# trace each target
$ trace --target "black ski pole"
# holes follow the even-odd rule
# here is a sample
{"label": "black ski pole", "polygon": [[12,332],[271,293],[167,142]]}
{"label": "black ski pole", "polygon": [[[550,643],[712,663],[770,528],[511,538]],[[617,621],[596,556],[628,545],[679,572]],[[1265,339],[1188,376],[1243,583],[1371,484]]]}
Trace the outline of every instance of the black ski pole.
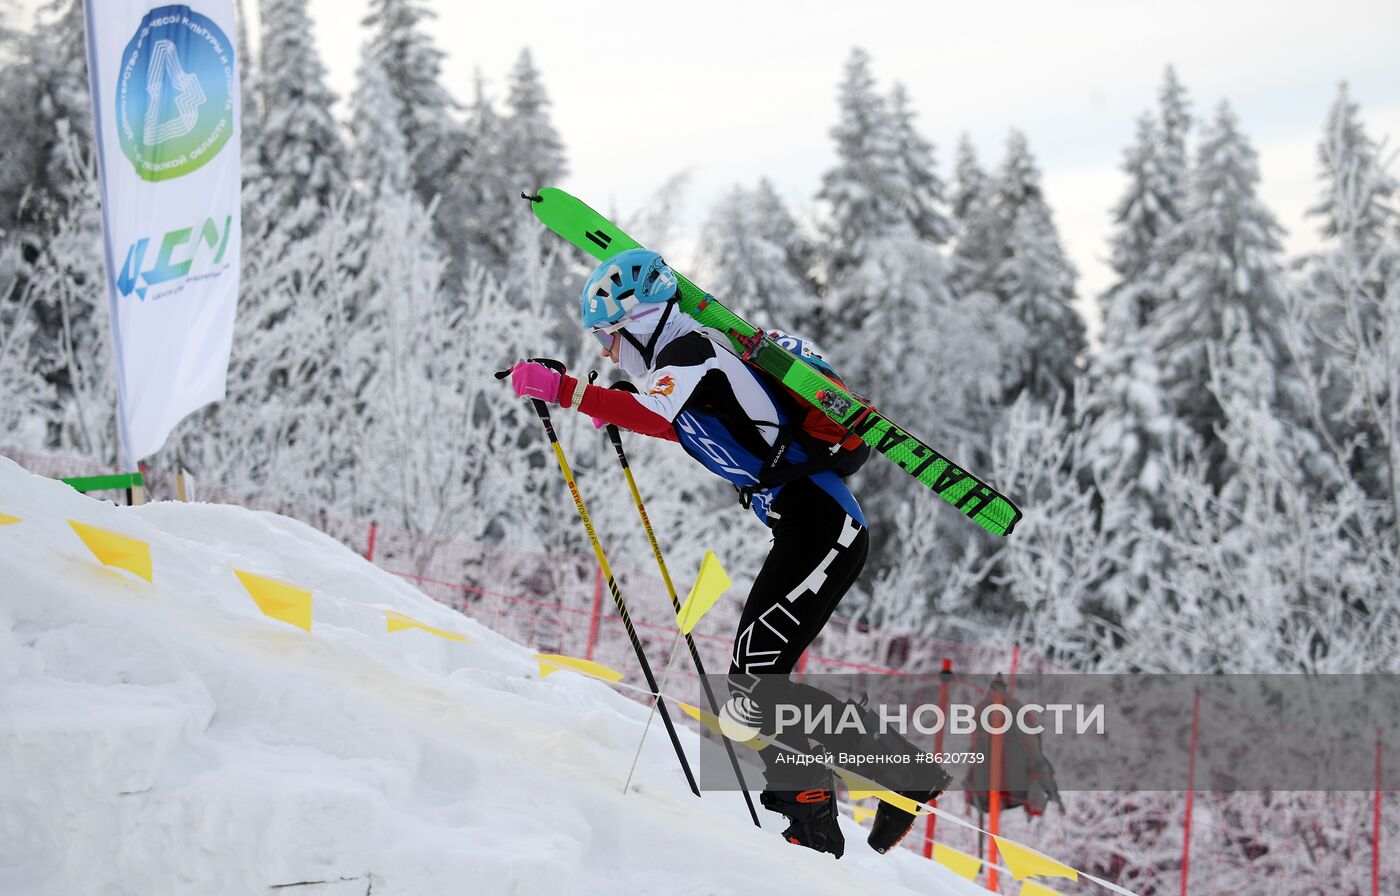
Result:
{"label": "black ski pole", "polygon": [[[619,429],[616,425],[608,424],[606,429],[626,478],[644,529],[674,610],[679,614],[681,605],[650,521],[624,449]],[[686,633],[684,637],[711,710],[717,717],[720,710],[692,635]],[[729,739],[721,737],[733,770],[754,824],[762,828],[758,817],[732,744]],[[636,386],[625,380],[614,383],[610,388],[636,393]]]}
{"label": "black ski pole", "polygon": [[[551,421],[547,404],[540,399],[530,399],[544,429],[606,581],[607,585],[641,667],[649,689],[652,694],[690,788],[697,797],[701,795],[672,721],[660,694],[659,688],[605,555]],[[539,358],[531,360],[563,373],[564,368],[561,362]],[[511,372],[507,370],[496,374],[498,379],[504,379]]]}

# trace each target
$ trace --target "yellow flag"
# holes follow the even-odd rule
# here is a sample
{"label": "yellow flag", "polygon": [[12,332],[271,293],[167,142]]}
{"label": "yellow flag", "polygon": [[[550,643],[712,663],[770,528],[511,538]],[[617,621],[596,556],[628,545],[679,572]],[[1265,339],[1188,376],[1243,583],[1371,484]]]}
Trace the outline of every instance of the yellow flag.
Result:
{"label": "yellow flag", "polygon": [[263,613],[268,616],[301,628],[307,632],[311,632],[312,592],[288,583],[238,570],[233,571]]}
{"label": "yellow flag", "polygon": [[0,513],[0,526],[13,524],[21,522],[21,518],[3,513]]}
{"label": "yellow flag", "polygon": [[584,659],[555,654],[535,654],[534,657],[538,662],[541,677],[546,677],[555,672],[566,669],[610,683],[615,683],[622,679],[623,673],[592,661]]}
{"label": "yellow flag", "polygon": [[873,819],[876,814],[876,810],[858,806],[853,806],[853,816],[856,823],[859,824],[866,820]]}
{"label": "yellow flag", "polygon": [[1020,888],[1020,896],[1061,896],[1061,894],[1033,881],[1025,881]]}
{"label": "yellow flag", "polygon": [[708,550],[704,557],[693,588],[677,615],[677,624],[683,633],[689,634],[702,617],[711,609],[718,599],[731,586],[731,580],[722,568],[716,555]]}
{"label": "yellow flag", "polygon": [[417,629],[422,630],[442,638],[466,643],[470,643],[469,639],[462,635],[428,625],[405,615],[394,611],[385,611],[387,632],[391,633],[411,629]]}
{"label": "yellow flag", "polygon": [[149,545],[145,542],[108,530],[70,520],[70,526],[93,554],[99,562],[105,565],[125,570],[153,583],[152,564]]}
{"label": "yellow flag", "polygon": [[960,877],[971,882],[976,878],[982,867],[982,861],[979,857],[965,853],[936,842],[933,849],[933,859],[948,868]]}
{"label": "yellow flag", "polygon": [[770,745],[771,741],[761,735],[747,740],[742,740],[728,736],[718,717],[698,707],[685,703],[678,703],[679,708],[685,713],[698,721],[714,734],[725,737],[742,746],[758,751]]}
{"label": "yellow flag", "polygon": [[851,771],[838,767],[835,772],[847,784],[849,799],[858,800],[873,797],[914,815],[921,816],[930,814],[923,810],[923,806],[910,798],[886,789],[880,788],[879,785]]}
{"label": "yellow flag", "polygon": [[1001,837],[993,837],[1000,853],[1015,879],[1019,881],[1034,875],[1049,877],[1061,877],[1078,881],[1078,871],[1036,851]]}

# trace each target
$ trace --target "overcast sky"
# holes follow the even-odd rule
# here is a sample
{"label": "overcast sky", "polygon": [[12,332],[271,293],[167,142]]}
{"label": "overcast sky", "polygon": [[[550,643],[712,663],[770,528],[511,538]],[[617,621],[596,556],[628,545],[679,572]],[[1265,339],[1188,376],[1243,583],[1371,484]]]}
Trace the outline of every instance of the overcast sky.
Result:
{"label": "overcast sky", "polygon": [[[505,74],[523,46],[530,46],[554,105],[554,119],[566,145],[571,174],[563,185],[598,207],[633,210],[673,173],[692,174],[688,211],[699,217],[728,186],[768,176],[800,215],[810,216],[821,172],[831,164],[836,85],[853,44],[869,50],[881,85],[904,81],[946,179],[959,133],[970,133],[986,168],[996,165],[1009,128],[1026,131],[1067,249],[1081,272],[1080,292],[1089,297],[1107,286],[1106,245],[1111,207],[1125,184],[1118,165],[1140,112],[1153,105],[1165,65],[1174,64],[1200,117],[1228,98],[1261,157],[1263,197],[1289,232],[1287,247],[1294,252],[1315,244],[1315,226],[1302,215],[1317,193],[1315,149],[1338,82],[1347,79],[1373,137],[1400,135],[1400,4],[1392,0],[1230,2],[1226,0],[1001,2],[729,2],[455,2],[442,1],[432,35],[447,55],[444,74],[449,90],[466,102],[478,68],[499,100]],[[352,89],[368,0],[311,0],[310,6],[331,86],[344,99]],[[668,258],[683,267],[688,246],[668,248]]]}

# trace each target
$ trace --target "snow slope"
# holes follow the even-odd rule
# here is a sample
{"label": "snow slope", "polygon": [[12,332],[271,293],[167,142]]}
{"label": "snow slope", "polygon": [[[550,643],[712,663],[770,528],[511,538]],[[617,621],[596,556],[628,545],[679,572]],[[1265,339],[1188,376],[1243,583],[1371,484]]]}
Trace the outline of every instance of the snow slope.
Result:
{"label": "snow slope", "polygon": [[[755,831],[737,793],[690,795],[661,729],[651,731],[631,793],[620,792],[647,710],[601,683],[564,672],[542,680],[528,650],[441,605],[300,522],[230,506],[164,503],[129,510],[88,498],[0,458],[0,512],[23,520],[0,528],[0,894],[313,894],[692,894],[965,894],[986,892],[907,852],[880,858],[864,846],[864,831],[847,822],[848,854],[841,862],[784,843],[779,818],[763,811],[765,831]],[[312,634],[263,615],[231,572],[236,568],[293,582],[315,593]],[[155,584],[98,564],[67,523],[69,519],[122,532],[151,544]],[[462,644],[416,630],[386,633],[385,609],[470,637]]]}

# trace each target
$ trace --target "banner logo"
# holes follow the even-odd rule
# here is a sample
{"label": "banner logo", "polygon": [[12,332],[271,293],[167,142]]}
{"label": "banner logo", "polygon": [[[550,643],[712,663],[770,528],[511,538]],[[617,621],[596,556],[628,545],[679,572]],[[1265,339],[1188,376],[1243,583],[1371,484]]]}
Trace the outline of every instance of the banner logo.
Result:
{"label": "banner logo", "polygon": [[173,284],[172,288],[158,294],[155,299],[182,291],[186,278],[204,279],[219,275],[229,266],[223,262],[233,228],[233,216],[228,214],[222,222],[207,217],[199,227],[182,227],[167,232],[160,238],[154,259],[149,258],[152,238],[142,236],[128,248],[116,281],[116,287],[123,297],[135,293],[139,300],[145,300],[149,288]]}
{"label": "banner logo", "polygon": [[184,5],[158,7],[145,15],[123,53],[116,94],[116,114],[121,148],[139,177],[150,182],[169,180],[195,171],[217,155],[233,134],[234,60],[233,47],[215,22]]}

